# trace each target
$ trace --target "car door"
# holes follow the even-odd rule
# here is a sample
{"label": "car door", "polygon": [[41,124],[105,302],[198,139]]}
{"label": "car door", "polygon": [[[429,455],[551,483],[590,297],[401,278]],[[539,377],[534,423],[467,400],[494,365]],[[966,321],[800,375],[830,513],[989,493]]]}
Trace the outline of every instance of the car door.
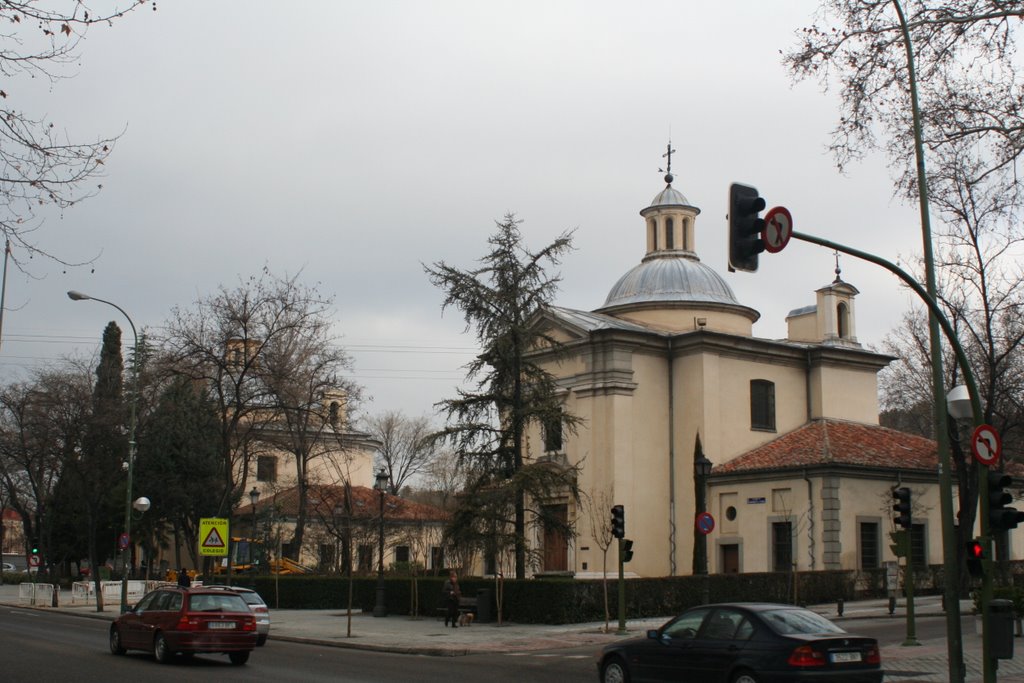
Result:
{"label": "car door", "polygon": [[635,679],[639,681],[690,681],[693,673],[693,665],[689,650],[701,628],[703,622],[711,610],[704,607],[699,607],[687,611],[661,628],[654,638],[649,638],[631,664],[637,673]]}
{"label": "car door", "polygon": [[157,596],[159,592],[152,592],[143,597],[132,610],[122,615],[118,621],[122,643],[124,647],[137,649],[145,647],[143,643],[143,632],[142,617],[150,607]]}
{"label": "car door", "polygon": [[731,669],[733,664],[743,653],[748,641],[754,632],[753,624],[744,611],[734,608],[720,607],[707,617],[702,628],[690,648],[690,658],[693,663],[692,675],[694,683],[716,683],[725,679],[725,673]]}
{"label": "car door", "polygon": [[167,618],[168,607],[173,594],[169,591],[158,591],[147,609],[139,616],[140,624],[140,636],[143,648],[152,644],[154,633],[158,630],[164,629]]}

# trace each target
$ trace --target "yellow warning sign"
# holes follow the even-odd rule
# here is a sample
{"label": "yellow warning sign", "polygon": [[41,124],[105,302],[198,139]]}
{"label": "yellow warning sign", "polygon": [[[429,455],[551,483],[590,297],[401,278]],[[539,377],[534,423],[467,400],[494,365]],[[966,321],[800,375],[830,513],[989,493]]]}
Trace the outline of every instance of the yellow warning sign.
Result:
{"label": "yellow warning sign", "polygon": [[199,529],[199,555],[204,556],[228,556],[229,520],[225,518],[201,518]]}

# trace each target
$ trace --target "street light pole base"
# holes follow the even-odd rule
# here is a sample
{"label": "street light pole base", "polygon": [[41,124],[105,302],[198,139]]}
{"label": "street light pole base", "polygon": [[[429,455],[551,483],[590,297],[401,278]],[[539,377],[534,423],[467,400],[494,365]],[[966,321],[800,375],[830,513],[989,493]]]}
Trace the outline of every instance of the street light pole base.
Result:
{"label": "street light pole base", "polygon": [[386,617],[388,614],[385,599],[385,591],[383,587],[377,587],[376,592],[376,600],[373,612],[373,617]]}

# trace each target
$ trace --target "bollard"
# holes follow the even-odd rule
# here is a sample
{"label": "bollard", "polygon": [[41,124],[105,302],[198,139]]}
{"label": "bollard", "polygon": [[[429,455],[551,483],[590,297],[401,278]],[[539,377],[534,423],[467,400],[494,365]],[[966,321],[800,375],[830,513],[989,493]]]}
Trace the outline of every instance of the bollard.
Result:
{"label": "bollard", "polygon": [[52,595],[52,607],[55,608],[59,607],[59,589],[60,591],[59,585],[55,584],[54,583],[54,587]]}
{"label": "bollard", "polygon": [[844,607],[844,600],[840,597],[837,602],[837,614],[839,617],[843,617]]}
{"label": "bollard", "polygon": [[896,607],[896,600],[895,596],[890,596],[888,603],[888,612],[890,616],[894,615]]}

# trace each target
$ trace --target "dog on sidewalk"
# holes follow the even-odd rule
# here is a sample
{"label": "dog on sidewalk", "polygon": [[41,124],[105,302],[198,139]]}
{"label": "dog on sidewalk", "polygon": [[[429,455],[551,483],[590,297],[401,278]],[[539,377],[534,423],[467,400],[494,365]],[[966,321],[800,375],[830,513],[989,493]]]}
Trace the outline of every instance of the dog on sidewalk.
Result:
{"label": "dog on sidewalk", "polygon": [[458,621],[458,625],[461,627],[470,626],[473,622],[474,618],[474,614],[471,612],[464,612],[460,614]]}

